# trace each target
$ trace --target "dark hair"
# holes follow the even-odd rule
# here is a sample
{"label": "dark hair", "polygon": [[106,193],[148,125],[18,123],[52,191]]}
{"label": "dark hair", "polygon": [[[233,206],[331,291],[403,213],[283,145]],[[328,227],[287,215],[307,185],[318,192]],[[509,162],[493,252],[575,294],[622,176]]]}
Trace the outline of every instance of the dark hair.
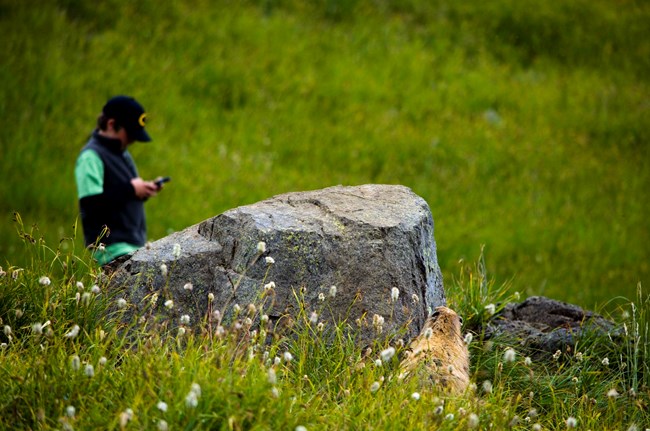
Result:
{"label": "dark hair", "polygon": [[[108,122],[111,118],[112,117],[108,117],[106,114],[102,113],[98,116],[97,121],[97,126],[99,130],[105,131],[108,126]],[[113,119],[114,121],[114,128],[117,132],[121,127],[117,122],[117,120]]]}

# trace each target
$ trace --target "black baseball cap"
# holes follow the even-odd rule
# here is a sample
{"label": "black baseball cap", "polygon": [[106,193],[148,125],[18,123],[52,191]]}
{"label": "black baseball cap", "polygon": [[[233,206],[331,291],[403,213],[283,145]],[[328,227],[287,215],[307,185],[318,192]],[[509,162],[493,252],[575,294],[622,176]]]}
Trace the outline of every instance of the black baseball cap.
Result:
{"label": "black baseball cap", "polygon": [[132,97],[119,95],[109,99],[103,108],[103,114],[108,118],[113,118],[117,124],[124,128],[131,139],[142,142],[150,142],[151,138],[145,129],[147,119],[147,115],[143,107]]}

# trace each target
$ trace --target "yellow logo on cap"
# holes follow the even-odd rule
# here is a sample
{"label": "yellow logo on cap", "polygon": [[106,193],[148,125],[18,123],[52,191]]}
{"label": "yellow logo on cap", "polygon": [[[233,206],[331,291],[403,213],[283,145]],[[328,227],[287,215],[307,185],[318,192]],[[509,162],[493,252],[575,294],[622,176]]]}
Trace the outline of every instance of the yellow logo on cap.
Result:
{"label": "yellow logo on cap", "polygon": [[145,126],[147,119],[147,115],[146,113],[142,113],[139,118],[138,121],[138,122],[142,127],[146,127]]}

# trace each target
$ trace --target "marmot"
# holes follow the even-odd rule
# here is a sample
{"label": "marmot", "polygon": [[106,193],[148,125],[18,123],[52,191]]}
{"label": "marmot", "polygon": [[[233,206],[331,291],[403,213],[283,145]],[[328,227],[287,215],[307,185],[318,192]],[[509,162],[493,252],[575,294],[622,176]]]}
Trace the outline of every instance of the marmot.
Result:
{"label": "marmot", "polygon": [[455,311],[443,306],[436,308],[426,321],[420,334],[410,343],[407,355],[400,364],[400,378],[414,375],[420,379],[420,384],[439,386],[445,391],[456,394],[463,393],[469,384],[469,353],[461,333],[461,319]]}

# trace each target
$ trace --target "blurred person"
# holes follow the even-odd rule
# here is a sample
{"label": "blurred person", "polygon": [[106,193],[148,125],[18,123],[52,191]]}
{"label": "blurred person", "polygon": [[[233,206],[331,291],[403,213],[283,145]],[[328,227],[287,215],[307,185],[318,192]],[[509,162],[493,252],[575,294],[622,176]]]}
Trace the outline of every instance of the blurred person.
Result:
{"label": "blurred person", "polygon": [[134,98],[126,96],[117,96],[107,100],[97,121],[97,126],[76,160],[75,173],[80,212],[86,246],[94,248],[93,255],[100,265],[106,264],[121,256],[131,253],[144,245],[146,241],[146,226],[144,202],[157,194],[162,187],[162,183],[154,181],[146,181],[139,177],[134,161],[127,148],[135,142],[150,142],[151,138],[145,129],[147,115],[144,109]]}

